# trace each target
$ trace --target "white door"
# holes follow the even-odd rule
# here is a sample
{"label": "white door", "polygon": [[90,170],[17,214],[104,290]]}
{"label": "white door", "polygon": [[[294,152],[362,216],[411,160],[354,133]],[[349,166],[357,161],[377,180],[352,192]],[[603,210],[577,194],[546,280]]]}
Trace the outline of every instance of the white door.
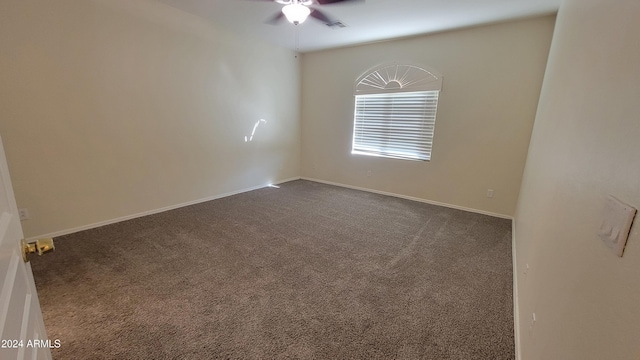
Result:
{"label": "white door", "polygon": [[23,234],[9,174],[4,149],[0,138],[0,343],[0,359],[51,359],[50,346],[60,346],[58,342],[48,341],[45,330],[41,311],[30,264],[23,261],[20,244]]}

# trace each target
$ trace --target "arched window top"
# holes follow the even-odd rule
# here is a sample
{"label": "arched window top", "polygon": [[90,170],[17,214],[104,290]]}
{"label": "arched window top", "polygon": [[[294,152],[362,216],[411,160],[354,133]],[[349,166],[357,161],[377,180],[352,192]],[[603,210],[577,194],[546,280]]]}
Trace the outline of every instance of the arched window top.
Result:
{"label": "arched window top", "polygon": [[404,64],[385,64],[372,69],[367,72],[357,79],[354,91],[354,95],[420,91],[427,91],[440,90],[442,86],[442,75],[432,69],[428,69],[423,66]]}

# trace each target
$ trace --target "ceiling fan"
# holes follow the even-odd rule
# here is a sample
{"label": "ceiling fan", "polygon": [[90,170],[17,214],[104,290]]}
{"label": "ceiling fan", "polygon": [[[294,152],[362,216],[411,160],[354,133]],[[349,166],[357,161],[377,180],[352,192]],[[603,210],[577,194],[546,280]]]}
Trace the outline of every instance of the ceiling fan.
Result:
{"label": "ceiling fan", "polygon": [[329,16],[319,10],[312,7],[313,6],[325,5],[348,2],[360,2],[365,0],[258,0],[261,1],[267,1],[285,5],[280,12],[273,17],[266,21],[269,24],[276,25],[284,18],[285,18],[294,25],[298,25],[302,23],[310,16],[328,25],[336,24],[336,20],[332,20]]}

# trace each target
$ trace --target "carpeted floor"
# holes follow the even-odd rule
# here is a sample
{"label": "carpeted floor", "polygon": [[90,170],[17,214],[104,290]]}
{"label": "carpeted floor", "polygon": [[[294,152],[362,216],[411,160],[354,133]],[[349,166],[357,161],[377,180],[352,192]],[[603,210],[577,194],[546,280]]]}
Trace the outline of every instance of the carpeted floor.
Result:
{"label": "carpeted floor", "polygon": [[514,359],[511,242],[511,222],[502,219],[301,180],[242,194],[57,238],[54,253],[31,260],[49,339],[61,339],[62,347],[52,350],[54,359],[261,359],[284,358],[317,359]]}

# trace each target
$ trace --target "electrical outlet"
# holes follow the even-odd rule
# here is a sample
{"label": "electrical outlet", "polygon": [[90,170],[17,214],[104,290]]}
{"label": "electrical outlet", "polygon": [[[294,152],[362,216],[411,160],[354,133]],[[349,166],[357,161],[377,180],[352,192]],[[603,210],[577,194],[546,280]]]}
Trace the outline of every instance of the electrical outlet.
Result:
{"label": "electrical outlet", "polygon": [[523,273],[525,277],[526,278],[530,269],[529,264],[526,264],[525,269]]}
{"label": "electrical outlet", "polygon": [[371,177],[372,173],[371,170],[369,170],[366,172],[366,176],[368,177]]}
{"label": "electrical outlet", "polygon": [[494,190],[492,189],[488,189],[486,195],[487,198],[493,198]]}
{"label": "electrical outlet", "polygon": [[27,220],[30,218],[29,212],[27,208],[23,208],[18,210],[19,215],[19,219],[22,221]]}

